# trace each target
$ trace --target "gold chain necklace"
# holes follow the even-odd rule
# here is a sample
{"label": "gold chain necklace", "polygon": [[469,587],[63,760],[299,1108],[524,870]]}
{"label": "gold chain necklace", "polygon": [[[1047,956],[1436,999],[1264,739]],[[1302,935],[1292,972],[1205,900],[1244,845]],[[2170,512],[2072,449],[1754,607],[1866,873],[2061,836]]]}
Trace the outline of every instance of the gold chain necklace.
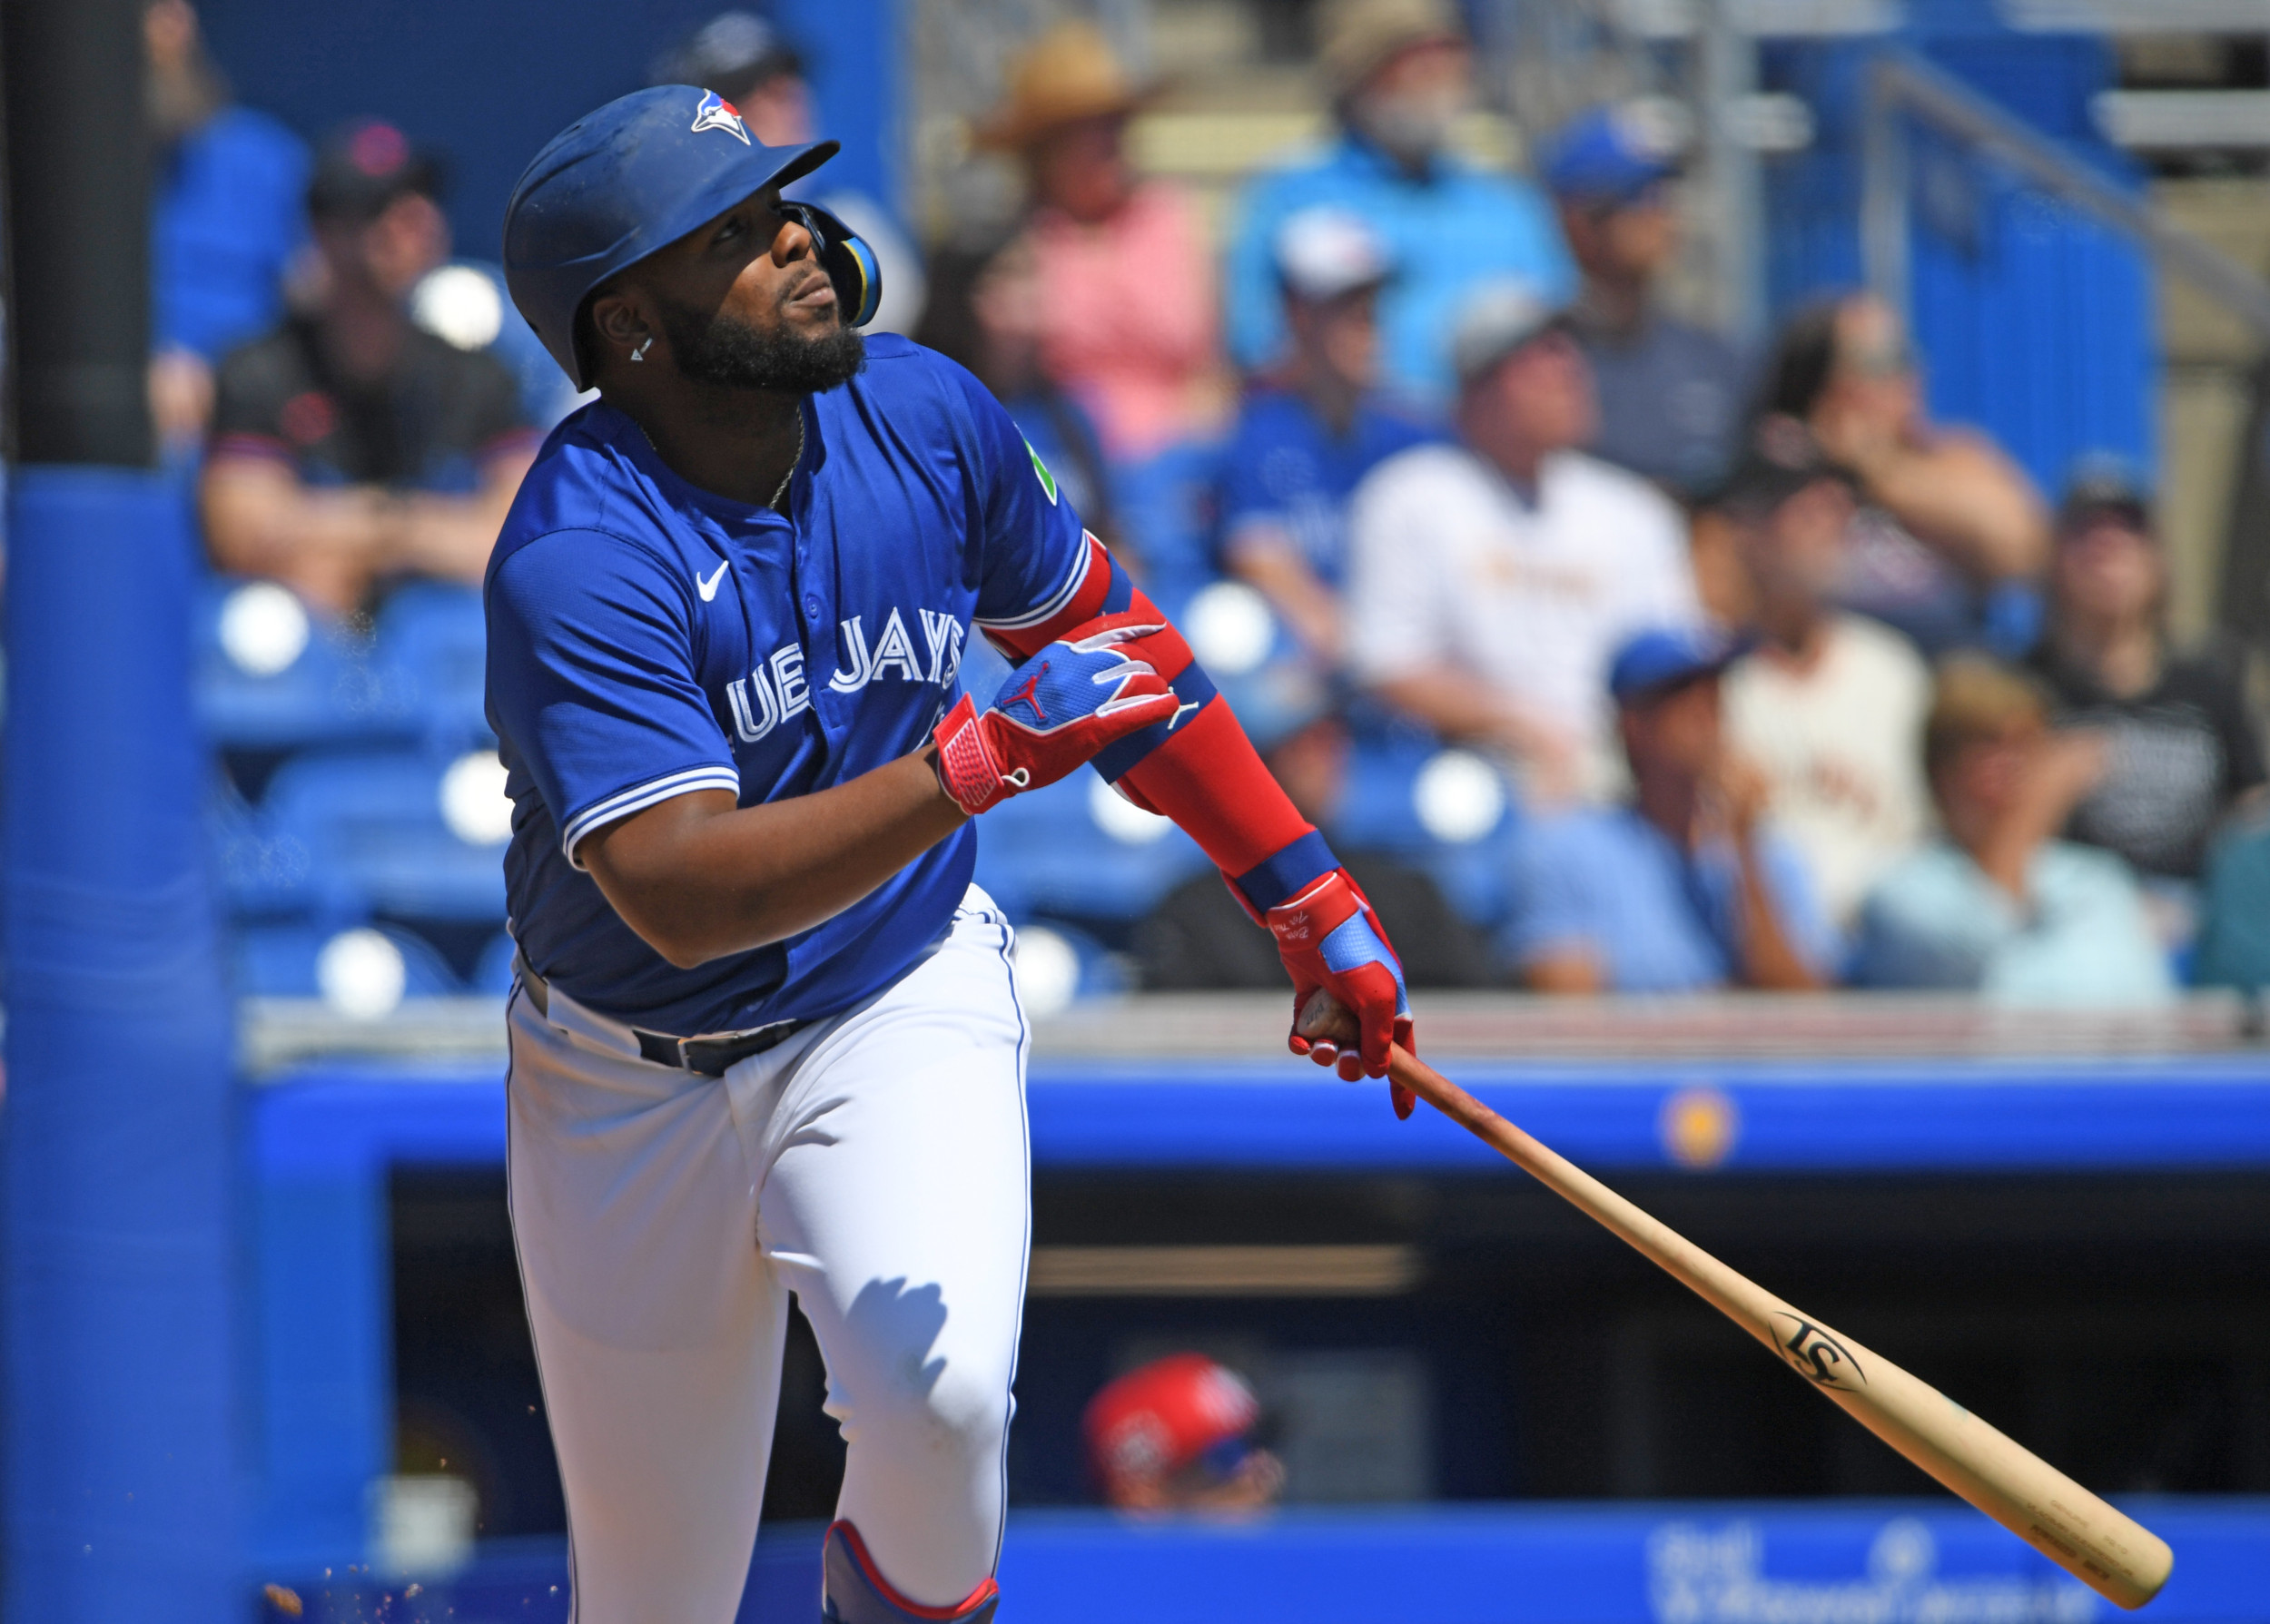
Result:
{"label": "gold chain necklace", "polygon": [[805,448],[805,429],[804,421],[800,406],[797,410],[798,437],[795,450],[788,468],[767,506],[779,511],[781,503],[787,492],[794,473]]}
{"label": "gold chain necklace", "polygon": [[[798,436],[795,451],[782,479],[765,506],[779,510],[781,501],[786,494],[805,448],[805,427],[800,405],[797,413]],[[660,460],[660,454],[650,435],[636,418],[631,418],[656,458]]]}

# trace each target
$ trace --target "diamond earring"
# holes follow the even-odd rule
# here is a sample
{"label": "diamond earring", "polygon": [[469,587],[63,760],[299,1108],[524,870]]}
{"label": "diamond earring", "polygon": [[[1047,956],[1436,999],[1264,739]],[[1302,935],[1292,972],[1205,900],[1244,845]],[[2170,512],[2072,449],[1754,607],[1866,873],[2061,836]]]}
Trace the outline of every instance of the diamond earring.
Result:
{"label": "diamond earring", "polygon": [[629,359],[634,362],[642,362],[646,349],[650,347],[653,340],[652,335],[647,335],[630,353]]}

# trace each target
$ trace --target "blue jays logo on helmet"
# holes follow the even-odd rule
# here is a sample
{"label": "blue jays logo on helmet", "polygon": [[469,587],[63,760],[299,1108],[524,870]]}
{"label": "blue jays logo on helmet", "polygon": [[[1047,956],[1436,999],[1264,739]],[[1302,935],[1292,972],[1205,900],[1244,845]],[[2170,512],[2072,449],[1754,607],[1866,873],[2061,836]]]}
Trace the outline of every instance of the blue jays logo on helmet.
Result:
{"label": "blue jays logo on helmet", "polygon": [[714,91],[706,92],[697,105],[690,129],[696,133],[715,129],[728,131],[745,145],[751,144],[751,140],[742,118],[735,106]]}

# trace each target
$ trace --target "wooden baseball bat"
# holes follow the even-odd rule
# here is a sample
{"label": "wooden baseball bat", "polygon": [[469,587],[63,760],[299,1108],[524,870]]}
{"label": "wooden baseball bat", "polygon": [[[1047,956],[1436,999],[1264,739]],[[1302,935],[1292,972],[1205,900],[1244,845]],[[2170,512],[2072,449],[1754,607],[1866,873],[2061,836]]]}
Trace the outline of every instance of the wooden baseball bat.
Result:
{"label": "wooden baseball bat", "polygon": [[[1397,1046],[1391,1050],[1390,1076],[1645,1255],[1759,1340],[1849,1414],[1930,1475],[2121,1608],[2138,1609],[2158,1593],[2169,1576],[2174,1555],[2164,1540],[1918,1378],[1772,1294],[1656,1220]],[[1320,990],[1299,1013],[1302,1035],[1355,1048],[1353,1018]]]}

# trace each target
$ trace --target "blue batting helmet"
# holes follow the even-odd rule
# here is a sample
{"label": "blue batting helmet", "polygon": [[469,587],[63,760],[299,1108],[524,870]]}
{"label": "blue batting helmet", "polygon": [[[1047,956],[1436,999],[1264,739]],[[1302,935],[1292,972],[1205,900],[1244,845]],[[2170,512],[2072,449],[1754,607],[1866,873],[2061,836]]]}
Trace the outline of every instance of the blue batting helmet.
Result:
{"label": "blue batting helmet", "polygon": [[[819,167],[840,150],[834,140],[772,148],[754,142],[737,111],[716,93],[686,85],[662,85],[627,94],[588,113],[546,144],[518,181],[504,221],[504,266],[514,303],[578,389],[590,387],[575,344],[576,314],[597,285],[765,187],[791,182]],[[809,205],[791,205],[791,212],[812,231],[821,263],[834,281],[845,323],[855,326],[872,316],[880,290],[872,252],[833,215]]]}

